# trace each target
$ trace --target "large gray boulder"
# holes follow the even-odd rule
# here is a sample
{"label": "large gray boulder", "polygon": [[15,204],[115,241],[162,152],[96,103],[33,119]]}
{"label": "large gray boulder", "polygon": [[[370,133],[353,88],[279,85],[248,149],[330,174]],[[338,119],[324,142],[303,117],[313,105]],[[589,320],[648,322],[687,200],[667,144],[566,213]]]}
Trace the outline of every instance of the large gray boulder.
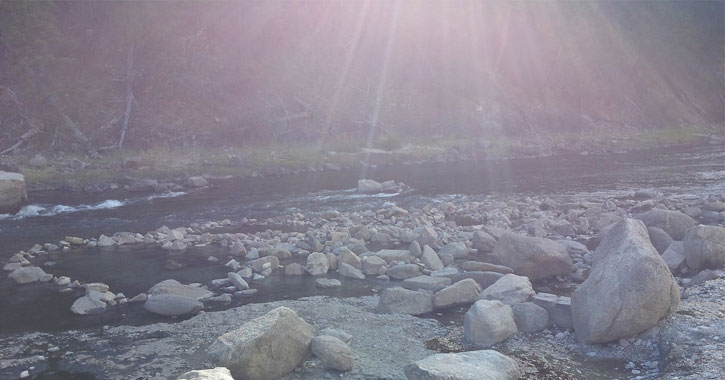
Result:
{"label": "large gray boulder", "polygon": [[19,173],[0,171],[0,213],[11,213],[13,214],[20,210],[23,203],[27,202],[26,187],[24,176]]}
{"label": "large gray boulder", "polygon": [[352,370],[354,361],[353,358],[352,351],[348,345],[337,337],[328,335],[320,335],[312,339],[311,348],[312,353],[320,359],[326,367],[340,371],[348,371]]}
{"label": "large gray boulder", "polygon": [[442,289],[435,293],[433,299],[433,305],[435,309],[443,308],[465,304],[470,304],[474,302],[478,299],[481,289],[480,285],[475,280],[468,278],[457,282]]}
{"label": "large gray boulder", "polygon": [[173,294],[157,294],[155,295],[151,295],[144,304],[144,308],[148,311],[155,314],[165,316],[179,316],[193,314],[203,309],[203,304],[197,300]]}
{"label": "large gray boulder", "polygon": [[624,219],[613,226],[603,238],[594,255],[594,261],[590,275],[585,282],[578,287],[571,298],[573,323],[578,338],[585,343],[605,343],[642,332],[656,325],[659,320],[673,312],[679,304],[680,290],[669,269],[651,243],[645,225],[640,221],[632,219]]}
{"label": "large gray boulder", "polygon": [[387,262],[381,258],[377,256],[364,256],[362,260],[363,273],[369,275],[381,275],[385,273],[387,269]]}
{"label": "large gray boulder", "polygon": [[511,307],[499,301],[480,300],[473,304],[464,317],[464,338],[467,343],[474,346],[483,347],[489,347],[501,342],[518,333],[514,318],[513,311]]}
{"label": "large gray boulder", "polygon": [[493,300],[499,300],[506,304],[511,305],[529,301],[535,294],[530,280],[526,277],[513,274],[506,274],[501,278],[480,293],[480,299]]}
{"label": "large gray boulder", "polygon": [[377,311],[384,313],[391,313],[417,315],[428,313],[433,310],[432,295],[424,292],[405,289],[401,287],[394,287],[390,288],[386,288],[381,295],[377,307]]}
{"label": "large gray boulder", "polygon": [[307,256],[305,269],[311,276],[323,275],[327,273],[329,269],[329,261],[327,257],[324,253],[314,252]]}
{"label": "large gray boulder", "polygon": [[20,267],[15,269],[10,273],[9,278],[13,280],[16,284],[22,285],[41,281],[45,282],[49,281],[54,277],[50,274],[47,274],[42,268],[34,266],[29,266],[25,267]]}
{"label": "large gray boulder", "polygon": [[675,240],[682,240],[684,237],[688,229],[696,225],[696,221],[686,214],[676,211],[660,209],[656,208],[637,216],[637,219],[641,220],[647,227],[656,227],[662,229],[671,237]]}
{"label": "large gray boulder", "polygon": [[504,265],[513,269],[514,273],[528,277],[533,280],[569,273],[573,271],[573,263],[565,248],[559,243],[549,239],[530,237],[512,233],[505,233],[498,241],[491,256]]}
{"label": "large gray boulder", "polygon": [[230,369],[234,378],[249,380],[274,380],[283,377],[305,360],[310,353],[310,346],[316,330],[297,315],[295,311],[285,307],[279,307],[260,317],[245,323],[240,327],[221,336],[209,347],[208,353],[213,363]]}
{"label": "large gray boulder", "polygon": [[521,373],[515,360],[493,350],[481,350],[456,353],[436,354],[410,364],[403,369],[408,380],[516,380],[520,378]]}
{"label": "large gray boulder", "polygon": [[716,226],[708,226],[700,225],[689,230],[686,235],[683,241],[683,248],[685,259],[687,266],[693,269],[712,268],[720,268],[725,266],[725,228]]}
{"label": "large gray boulder", "polygon": [[203,288],[190,285],[182,284],[175,280],[170,279],[162,281],[151,287],[147,293],[154,296],[163,294],[174,295],[193,300],[199,300],[213,296],[213,292]]}
{"label": "large gray boulder", "polygon": [[212,369],[197,370],[193,370],[185,373],[176,379],[178,380],[234,380],[231,375],[230,371],[226,368],[222,367],[217,367]]}

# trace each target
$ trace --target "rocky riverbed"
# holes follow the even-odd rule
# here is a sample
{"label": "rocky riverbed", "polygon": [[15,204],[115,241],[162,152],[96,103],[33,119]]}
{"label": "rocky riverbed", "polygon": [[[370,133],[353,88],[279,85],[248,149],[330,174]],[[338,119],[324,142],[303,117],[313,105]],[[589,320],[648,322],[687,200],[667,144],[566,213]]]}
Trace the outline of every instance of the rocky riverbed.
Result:
{"label": "rocky riverbed", "polygon": [[[659,378],[676,379],[716,378],[723,370],[723,286],[725,199],[722,195],[663,195],[659,190],[641,190],[621,197],[579,196],[461,198],[406,207],[390,203],[378,208],[340,212],[333,210],[298,212],[261,219],[220,220],[171,229],[163,227],[145,233],[125,232],[94,237],[69,237],[59,242],[41,242],[14,255],[4,268],[17,286],[45,286],[78,295],[71,309],[78,316],[128,313],[132,304],[144,304],[145,313],[181,317],[182,322],[128,326],[120,325],[51,333],[4,334],[0,373],[13,378],[25,371],[33,374],[48,368],[50,358],[75,371],[85,371],[99,378],[174,378],[187,370],[213,367],[206,350],[217,337],[279,306],[288,307],[317,329],[339,328],[353,336],[350,344],[355,366],[342,376],[355,379],[405,379],[404,367],[437,351],[450,352],[491,347],[517,360],[523,378],[564,379]],[[229,273],[221,278],[208,278],[192,285],[166,280],[139,294],[124,294],[125,289],[110,289],[102,277],[83,282],[55,272],[52,264],[81,249],[93,261],[93,251],[119,252],[127,248],[165,252],[156,257],[170,267],[189,267],[200,259]],[[347,298],[314,297],[288,301],[254,302],[265,291],[264,281],[289,281],[307,277],[321,289],[358,281],[374,283],[382,295]],[[578,309],[593,293],[603,305],[621,303],[617,313],[602,332]],[[286,378],[315,379],[339,375],[314,358],[299,365]],[[359,191],[400,190],[404,185],[361,182]],[[624,257],[632,257],[626,267],[617,264]],[[611,282],[605,289],[591,284]]]}

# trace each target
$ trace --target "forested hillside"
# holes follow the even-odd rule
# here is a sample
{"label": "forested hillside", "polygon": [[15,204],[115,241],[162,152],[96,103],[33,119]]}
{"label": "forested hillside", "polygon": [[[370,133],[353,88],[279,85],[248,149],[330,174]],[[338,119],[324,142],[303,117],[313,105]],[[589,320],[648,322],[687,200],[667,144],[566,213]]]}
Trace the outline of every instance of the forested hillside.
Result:
{"label": "forested hillside", "polygon": [[355,1],[267,1],[227,2],[94,2],[1,1],[0,9],[0,151],[14,145],[22,134],[33,130],[22,149],[47,150],[50,146],[96,149],[118,145],[125,126],[124,147],[256,144],[272,142],[313,142],[359,138],[361,145],[442,137],[455,137],[486,141],[502,135],[538,135],[561,131],[594,131],[616,134],[619,129],[652,128],[698,125],[722,127],[725,117],[724,2],[654,2]]}

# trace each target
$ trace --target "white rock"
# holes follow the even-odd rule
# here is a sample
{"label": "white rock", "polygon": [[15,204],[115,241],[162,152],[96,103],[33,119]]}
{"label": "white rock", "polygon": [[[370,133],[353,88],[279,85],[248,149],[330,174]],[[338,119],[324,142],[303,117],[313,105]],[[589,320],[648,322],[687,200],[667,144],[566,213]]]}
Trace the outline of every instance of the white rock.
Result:
{"label": "white rock", "polygon": [[501,342],[518,333],[513,314],[512,308],[499,301],[480,300],[473,304],[464,317],[464,338],[466,342],[474,346],[484,347],[488,347]]}

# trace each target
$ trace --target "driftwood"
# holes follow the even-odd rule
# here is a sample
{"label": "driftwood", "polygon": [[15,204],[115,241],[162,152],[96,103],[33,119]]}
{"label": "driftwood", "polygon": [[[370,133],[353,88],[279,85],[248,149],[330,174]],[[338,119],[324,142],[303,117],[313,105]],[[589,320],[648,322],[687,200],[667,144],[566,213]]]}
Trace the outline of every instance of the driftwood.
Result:
{"label": "driftwood", "polygon": [[29,140],[40,132],[40,129],[31,122],[31,128],[18,138],[18,141],[12,146],[0,152],[0,156],[5,154],[10,153],[17,149],[21,146],[29,141]]}
{"label": "driftwood", "polygon": [[50,96],[49,101],[52,106],[56,109],[61,116],[64,122],[64,125],[73,133],[74,139],[86,149],[89,155],[93,157],[97,157],[98,153],[92,146],[89,140],[81,130],[79,126],[59,107],[56,101],[54,96]]}

